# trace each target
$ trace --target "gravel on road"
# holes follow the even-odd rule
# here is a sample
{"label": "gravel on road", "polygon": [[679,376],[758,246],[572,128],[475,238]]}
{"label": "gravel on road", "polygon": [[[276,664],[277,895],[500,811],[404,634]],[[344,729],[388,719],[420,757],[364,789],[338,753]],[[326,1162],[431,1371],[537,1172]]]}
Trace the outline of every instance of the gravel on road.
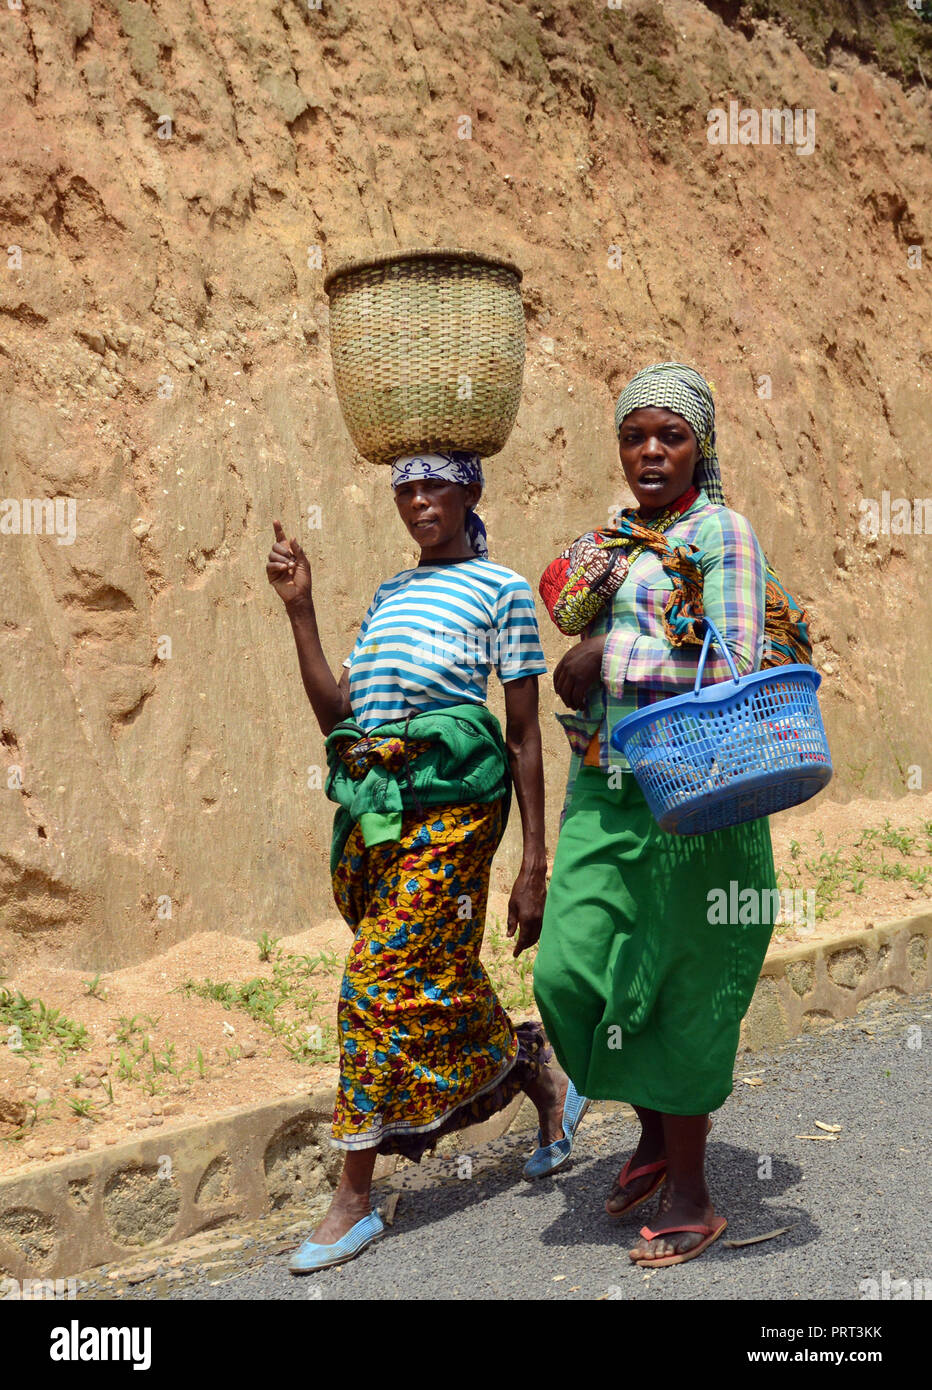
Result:
{"label": "gravel on road", "polygon": [[[594,1106],[580,1128],[571,1162],[551,1178],[531,1184],[520,1176],[534,1134],[513,1131],[475,1155],[424,1160],[419,1170],[408,1165],[378,1187],[380,1204],[399,1191],[393,1226],[351,1263],[302,1278],[288,1274],[286,1250],[310,1232],[316,1212],[292,1225],[283,1246],[281,1225],[253,1221],[228,1232],[239,1237],[237,1250],[215,1259],[133,1282],[94,1271],[78,1285],[81,1300],[459,1300],[866,1300],[873,1292],[891,1299],[892,1280],[908,1280],[912,1298],[932,1298],[926,1223],[930,1192],[926,1103],[932,1047],[932,1000],[928,995],[881,1001],[820,1033],[799,1036],[774,1052],[739,1055],[733,1094],[715,1115],[706,1164],[713,1203],[729,1222],[726,1232],[704,1255],[682,1266],[646,1271],[630,1263],[626,1251],[656,1212],[656,1197],[622,1223],[609,1221],[602,1207],[615,1175],[636,1142],[637,1122],[625,1107]],[[790,1230],[762,1243],[730,1249],[725,1240],[744,1240],[783,1227]]]}

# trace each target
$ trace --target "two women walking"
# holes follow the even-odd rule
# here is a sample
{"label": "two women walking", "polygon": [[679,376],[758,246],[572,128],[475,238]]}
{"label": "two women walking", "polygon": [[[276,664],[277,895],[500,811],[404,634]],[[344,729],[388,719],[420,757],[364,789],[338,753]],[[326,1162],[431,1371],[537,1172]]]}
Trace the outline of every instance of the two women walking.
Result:
{"label": "two women walking", "polygon": [[[628,515],[641,542],[628,545],[625,579],[554,671],[554,689],[571,714],[560,715],[572,749],[560,836],[548,892],[537,679],[546,672],[531,589],[522,577],[488,558],[484,528],[475,511],[484,484],[478,457],[454,453],[400,459],[391,471],[395,503],[409,534],[420,544],[420,563],[379,585],[338,684],[320,647],[308,559],[278,524],[266,571],[291,618],[304,685],[327,744],[328,795],[337,803],[331,857],[334,896],[353,935],[338,1003],[340,1074],[332,1141],[347,1152],[342,1177],[326,1217],[289,1266],[300,1273],[349,1259],[383,1231],[369,1194],[376,1153],[399,1153],[416,1160],[443,1134],[485,1118],[524,1090],[537,1108],[540,1130],[525,1176],[541,1177],[565,1163],[590,1097],[629,1101],[641,1119],[641,1138],[605,1202],[609,1217],[624,1217],[665,1184],[657,1218],[628,1253],[642,1265],[693,1259],[725,1229],[704,1183],[704,1150],[710,1114],[730,1093],[741,1018],[748,1007],[769,941],[770,927],[708,924],[708,892],[733,880],[762,891],[776,886],[767,820],[687,839],[660,831],[624,759],[608,751],[611,728],[625,713],[693,687],[699,647],[671,647],[664,621],[673,586],[652,537],[697,545],[705,606],[742,674],[760,668],[764,635],[765,562],[749,522],[725,506],[716,454],[714,405],[706,382],[687,366],[666,362],[640,372],[620,395],[615,416],[621,465],[638,507]],[[544,1022],[513,1026],[479,961],[491,864],[515,794],[521,819],[524,857],[509,902],[508,931],[518,954],[539,941],[534,988]],[[492,670],[505,687],[505,735],[484,702]],[[722,656],[706,666],[711,680],[729,674]]]}

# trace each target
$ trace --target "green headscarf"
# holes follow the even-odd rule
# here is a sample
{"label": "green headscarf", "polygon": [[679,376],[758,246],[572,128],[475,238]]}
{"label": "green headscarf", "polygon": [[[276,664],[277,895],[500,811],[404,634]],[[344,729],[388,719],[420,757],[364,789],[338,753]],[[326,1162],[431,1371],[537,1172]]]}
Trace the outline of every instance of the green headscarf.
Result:
{"label": "green headscarf", "polygon": [[698,371],[678,362],[664,362],[651,365],[638,372],[623,390],[615,406],[615,427],[618,434],[625,417],[633,411],[643,407],[665,408],[682,416],[691,426],[699,444],[700,456],[695,468],[694,483],[697,488],[701,487],[712,502],[722,506],[726,506],[715,446],[715,409],[710,387]]}

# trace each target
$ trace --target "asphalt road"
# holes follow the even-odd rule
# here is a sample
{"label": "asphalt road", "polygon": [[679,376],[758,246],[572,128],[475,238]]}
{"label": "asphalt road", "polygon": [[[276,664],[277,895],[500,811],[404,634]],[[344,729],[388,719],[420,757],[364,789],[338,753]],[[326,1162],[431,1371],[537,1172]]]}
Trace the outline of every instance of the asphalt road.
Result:
{"label": "asphalt road", "polygon": [[[932,1297],[932,1271],[926,1226],[929,1198],[927,1104],[932,1036],[932,1000],[928,995],[879,1004],[821,1034],[799,1037],[775,1052],[740,1055],[734,1093],[716,1114],[708,1152],[708,1175],[714,1204],[730,1221],[724,1236],[701,1257],[683,1266],[647,1272],[636,1268],[625,1254],[640,1226],[654,1215],[656,1198],[622,1224],[609,1222],[601,1207],[615,1174],[635,1143],[637,1123],[616,1109],[589,1113],[579,1132],[572,1162],[552,1178],[530,1185],[520,1175],[534,1136],[513,1132],[472,1158],[472,1175],[461,1159],[427,1160],[418,1171],[406,1165],[407,1183],[425,1182],[402,1191],[392,1226],[384,1238],[348,1264],[304,1278],[288,1274],[286,1248],[311,1227],[293,1227],[289,1241],[270,1223],[251,1223],[247,1245],[214,1264],[183,1265],[132,1284],[104,1275],[79,1285],[79,1299],[241,1300],[598,1299],[651,1300],[862,1300],[873,1279],[879,1293],[895,1279],[909,1279],[913,1297]],[[762,1243],[729,1249],[722,1241],[746,1239],[781,1227],[789,1231]],[[815,1122],[840,1127],[835,1139],[803,1139],[796,1136],[827,1134]]]}

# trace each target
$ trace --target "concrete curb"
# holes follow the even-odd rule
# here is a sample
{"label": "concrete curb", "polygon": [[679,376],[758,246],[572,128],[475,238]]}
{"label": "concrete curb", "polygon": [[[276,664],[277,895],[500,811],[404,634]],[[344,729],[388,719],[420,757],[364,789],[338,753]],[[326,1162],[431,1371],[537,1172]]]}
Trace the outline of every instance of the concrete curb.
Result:
{"label": "concrete curb", "polygon": [[836,1021],[854,1016],[865,1000],[911,994],[932,988],[932,961],[928,945],[932,934],[932,911],[911,918],[899,920],[828,941],[799,945],[782,953],[768,955],[751,1004],[742,1024],[741,1045],[752,1051],[775,1047],[800,1033],[819,1031]]}
{"label": "concrete curb", "polygon": [[[178,1124],[142,1138],[50,1164],[0,1182],[0,1274],[16,1279],[65,1277],[88,1268],[162,1250],[192,1235],[320,1196],[336,1182],[343,1156],[329,1145],[334,1092],[330,1089],[237,1108],[205,1121]],[[865,999],[915,993],[932,986],[929,943],[932,932],[932,912],[829,941],[800,946],[767,960],[742,1028],[741,1045],[753,1051],[778,1045],[797,1033],[816,1030],[855,1014]],[[467,1153],[503,1135],[517,1118],[524,1098],[520,1096],[492,1120],[448,1137],[437,1147],[440,1153]],[[378,1159],[376,1178],[393,1173],[396,1159]]]}
{"label": "concrete curb", "polygon": [[[0,1181],[0,1277],[54,1279],[96,1266],[164,1249],[195,1234],[297,1204],[309,1204],[336,1184],[342,1165],[343,1154],[330,1146],[330,1126],[336,1092],[332,1088],[264,1103],[240,1106],[208,1121],[182,1122],[154,1135],[67,1159]],[[487,1121],[439,1141],[438,1153],[468,1152],[503,1135],[511,1126],[525,1097],[520,1094],[507,1108]],[[395,1171],[396,1158],[377,1158],[376,1180]]]}

